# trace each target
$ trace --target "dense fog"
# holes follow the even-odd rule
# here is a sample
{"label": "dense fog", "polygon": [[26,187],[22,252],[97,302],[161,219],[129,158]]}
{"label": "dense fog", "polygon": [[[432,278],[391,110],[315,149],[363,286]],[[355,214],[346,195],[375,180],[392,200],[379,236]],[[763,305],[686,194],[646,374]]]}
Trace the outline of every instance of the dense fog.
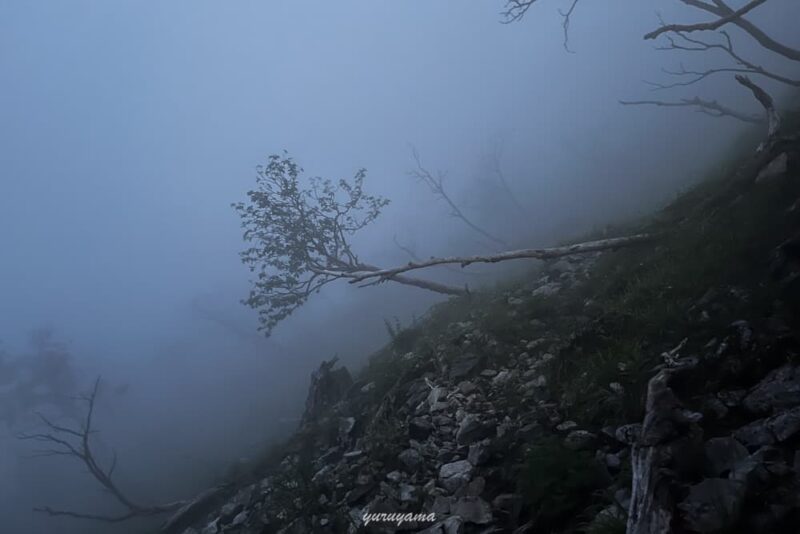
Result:
{"label": "dense fog", "polygon": [[[444,183],[465,214],[513,247],[551,245],[651,211],[697,180],[744,128],[740,123],[684,110],[619,106],[618,99],[650,98],[652,89],[641,81],[663,79],[662,69],[683,61],[712,62],[708,56],[685,58],[656,49],[641,36],[664,20],[687,18],[680,2],[587,2],[573,16],[568,53],[556,4],[543,2],[516,24],[500,24],[503,1],[178,2],[8,1],[0,6],[0,400],[0,531],[12,533],[143,532],[148,522],[111,526],[47,516],[30,511],[42,505],[108,514],[119,508],[73,458],[35,456],[35,445],[16,436],[42,428],[33,412],[68,418],[82,411],[72,398],[103,376],[96,416],[98,453],[107,461],[116,450],[118,483],[145,503],[185,497],[221,479],[232,464],[253,456],[297,427],[311,370],[334,355],[354,370],[387,339],[384,318],[406,323],[443,297],[414,288],[334,283],[276,328],[270,339],[258,333],[256,313],[239,302],[249,291],[250,272],[241,264],[242,230],[231,203],[244,200],[268,154],[286,150],[312,175],[341,179],[367,168],[366,190],[392,200],[379,219],[354,238],[362,256],[373,264],[389,266],[409,260],[401,246],[420,256],[483,253],[498,249],[449,214],[449,208],[407,172],[414,167],[413,146],[427,170],[447,172]],[[699,91],[730,104],[759,111],[751,96],[723,75],[660,97],[690,96]],[[800,6],[785,0],[752,17],[791,41]],[[474,268],[475,276],[440,269],[424,275],[461,284],[491,284],[510,267]],[[509,188],[499,186],[496,163]]]}

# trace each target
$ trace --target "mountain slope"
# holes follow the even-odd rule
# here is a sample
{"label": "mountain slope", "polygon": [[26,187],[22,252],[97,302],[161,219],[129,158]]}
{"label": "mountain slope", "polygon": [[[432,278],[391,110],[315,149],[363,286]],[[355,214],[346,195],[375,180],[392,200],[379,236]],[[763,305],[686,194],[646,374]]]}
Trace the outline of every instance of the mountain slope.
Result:
{"label": "mountain slope", "polygon": [[[166,531],[192,533],[393,532],[399,530],[439,533],[476,532],[625,532],[628,511],[637,510],[643,466],[632,467],[631,457],[646,449],[660,454],[653,471],[675,532],[792,532],[800,517],[797,450],[800,437],[800,183],[797,142],[787,144],[752,168],[752,150],[650,218],[618,230],[659,233],[656,242],[624,250],[582,255],[551,262],[504,287],[443,303],[408,328],[388,325],[393,338],[357,377],[327,361],[313,377],[303,424],[289,442],[273,451],[249,474],[215,494],[220,503],[177,516]],[[659,440],[645,442],[662,402],[658,393],[669,399],[668,429],[659,427]],[[656,393],[654,377],[668,369],[670,381]],[[375,513],[414,514],[379,521]]]}

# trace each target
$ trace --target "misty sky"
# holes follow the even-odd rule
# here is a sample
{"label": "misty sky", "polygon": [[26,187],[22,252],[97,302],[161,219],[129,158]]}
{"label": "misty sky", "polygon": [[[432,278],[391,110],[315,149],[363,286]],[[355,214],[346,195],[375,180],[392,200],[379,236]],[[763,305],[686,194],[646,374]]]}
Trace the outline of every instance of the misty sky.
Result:
{"label": "misty sky", "polygon": [[[127,439],[129,454],[141,453],[141,470],[157,458],[168,465],[190,440],[210,443],[196,457],[225,455],[224,433],[245,414],[271,421],[281,413],[296,416],[310,369],[337,352],[346,362],[359,362],[385,338],[381,318],[419,313],[435,298],[412,289],[335,287],[277,329],[274,341],[262,342],[255,333],[255,313],[237,303],[247,293],[249,272],[240,264],[241,230],[230,203],[242,200],[254,181],[254,169],[268,154],[287,149],[310,173],[339,179],[367,167],[367,190],[393,199],[383,218],[357,240],[369,262],[384,264],[405,260],[390,240],[393,235],[416,245],[422,254],[485,252],[408,173],[412,143],[430,168],[445,170],[453,195],[485,223],[519,244],[547,244],[650,209],[700,177],[708,162],[742,129],[738,124],[693,113],[619,107],[617,99],[653,96],[641,79],[655,79],[678,59],[656,51],[640,37],[657,24],[656,6],[667,19],[682,20],[675,1],[584,2],[573,18],[570,55],[562,47],[561,21],[553,4],[545,2],[518,24],[499,25],[501,1],[171,1],[3,1],[0,8],[0,341],[10,352],[23,353],[30,330],[49,324],[69,343],[85,379],[102,372],[115,383],[134,383],[123,412],[129,420],[109,426],[110,439]],[[503,140],[503,168],[530,212],[525,220],[510,220],[503,210],[480,204],[481,154],[497,139]],[[711,80],[701,90],[732,104],[753,105],[729,80]],[[799,11],[790,0],[776,0],[774,12]],[[796,37],[777,17],[776,37]],[[203,416],[208,421],[202,435],[193,423]],[[269,433],[270,422],[252,436],[254,440]],[[183,430],[164,439],[164,427]]]}

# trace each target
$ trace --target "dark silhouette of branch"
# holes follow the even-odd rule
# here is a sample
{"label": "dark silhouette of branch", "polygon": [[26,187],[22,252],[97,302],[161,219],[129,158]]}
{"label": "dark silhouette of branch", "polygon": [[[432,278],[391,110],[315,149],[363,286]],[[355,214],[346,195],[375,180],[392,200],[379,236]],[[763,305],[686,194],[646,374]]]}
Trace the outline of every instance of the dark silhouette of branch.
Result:
{"label": "dark silhouette of branch", "polygon": [[446,191],[443,182],[444,174],[440,172],[435,176],[423,167],[418,151],[412,146],[412,155],[415,161],[416,169],[411,170],[409,174],[428,186],[434,195],[445,202],[449,206],[452,216],[460,220],[470,228],[482,236],[499,245],[504,246],[508,246],[505,241],[493,235],[476,224],[468,218],[451,198]]}
{"label": "dark silhouette of branch", "polygon": [[351,283],[358,283],[372,279],[378,279],[382,280],[391,279],[399,274],[414,270],[422,269],[440,265],[457,264],[463,267],[476,263],[492,263],[520,259],[549,259],[571,255],[614,249],[631,246],[653,241],[657,236],[650,234],[638,234],[630,236],[606,239],[550,248],[513,250],[491,255],[461,256],[434,258],[420,262],[410,262],[405,265],[393,268],[362,272],[349,273],[342,275],[335,273],[343,278],[349,278]]}
{"label": "dark silhouette of branch", "polygon": [[742,75],[736,75],[736,79],[738,83],[751,90],[754,96],[764,108],[767,116],[768,132],[768,138],[774,138],[780,128],[781,123],[781,119],[780,115],[776,109],[772,97],[762,88],[756,84],[746,76]]}
{"label": "dark silhouette of branch", "polygon": [[569,30],[571,21],[571,17],[574,11],[576,6],[580,0],[572,0],[570,7],[566,10],[560,10],[559,8],[559,13],[562,17],[563,41],[563,46],[566,51],[570,53],[574,53],[569,47]]}
{"label": "dark silhouette of branch", "polygon": [[[758,42],[761,46],[786,58],[795,61],[800,61],[800,50],[785,45],[774,40],[756,25],[741,16],[733,18],[730,22],[746,32]],[[719,17],[729,17],[736,12],[722,0],[712,0],[712,4],[701,0],[681,0],[681,2],[689,6],[697,8],[713,14]]]}
{"label": "dark silhouette of branch", "polygon": [[[653,39],[665,33],[672,32],[686,32],[684,33],[699,31],[715,30],[729,23],[739,20],[745,15],[757,7],[765,3],[768,0],[752,0],[744,6],[735,11],[727,13],[714,21],[704,23],[690,24],[666,24],[644,35],[645,40]],[[687,2],[683,2],[692,5],[703,2]]]}
{"label": "dark silhouette of branch", "polygon": [[663,70],[666,74],[689,79],[683,81],[666,84],[646,82],[658,89],[664,89],[692,85],[703,80],[712,75],[720,73],[734,73],[760,75],[787,85],[800,88],[800,80],[792,79],[772,72],[744,58],[735,51],[730,35],[724,30],[719,32],[723,39],[722,43],[711,43],[683,34],[675,34],[683,41],[679,42],[672,36],[666,35],[669,45],[657,47],[658,50],[696,52],[705,52],[717,50],[723,51],[737,63],[738,67],[730,67],[710,68],[702,71],[686,70],[681,63],[679,71]]}
{"label": "dark silhouette of branch", "polygon": [[715,100],[705,100],[697,97],[671,101],[649,100],[627,101],[619,101],[620,104],[627,106],[649,105],[663,107],[683,107],[696,108],[696,111],[715,117],[730,117],[745,122],[755,124],[760,124],[764,122],[762,118],[754,115],[750,115],[742,113],[722,105]]}
{"label": "dark silhouette of branch", "polygon": [[504,20],[502,22],[506,24],[520,20],[524,17],[528,10],[538,0],[507,0],[505,7],[505,9],[500,13]]}
{"label": "dark silhouette of branch", "polygon": [[34,511],[54,516],[61,516],[110,522],[121,522],[137,517],[144,517],[158,515],[176,510],[182,506],[184,502],[177,502],[161,505],[149,506],[138,503],[127,496],[114,482],[113,476],[117,461],[115,453],[108,468],[103,468],[98,461],[91,446],[91,435],[95,432],[92,427],[95,404],[101,383],[98,376],[89,395],[83,395],[77,398],[87,404],[87,410],[84,420],[78,428],[67,427],[55,423],[42,414],[37,414],[48,431],[40,433],[20,434],[18,439],[45,444],[46,448],[35,451],[35,456],[67,456],[79,460],[87,469],[93,478],[128,511],[118,515],[111,516],[54,509],[49,507],[34,508]]}
{"label": "dark silhouette of branch", "polygon": [[[501,23],[508,24],[521,20],[532,6],[538,0],[507,0],[504,9],[501,13],[502,18]],[[565,10],[559,9],[558,11],[562,18],[563,40],[563,46],[566,51],[570,53],[574,53],[569,46],[569,32],[571,21],[571,17],[576,7],[580,0],[570,0],[570,6]]]}

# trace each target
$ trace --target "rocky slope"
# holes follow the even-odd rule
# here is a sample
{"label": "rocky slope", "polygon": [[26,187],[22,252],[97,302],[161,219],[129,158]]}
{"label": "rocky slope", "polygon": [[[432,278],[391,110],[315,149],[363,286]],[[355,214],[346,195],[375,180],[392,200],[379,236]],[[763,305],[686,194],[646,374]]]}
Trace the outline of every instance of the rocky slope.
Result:
{"label": "rocky slope", "polygon": [[[555,532],[621,533],[626,532],[796,532],[800,519],[800,207],[800,179],[796,142],[757,170],[760,180],[741,176],[737,162],[634,229],[663,234],[657,242],[637,248],[556,260],[509,286],[444,303],[408,328],[390,327],[393,339],[356,378],[334,361],[323,363],[312,378],[304,420],[296,435],[237,483],[211,490],[167,523],[162,531],[189,534],[419,531],[428,533]],[[381,518],[380,513],[409,515]]]}

